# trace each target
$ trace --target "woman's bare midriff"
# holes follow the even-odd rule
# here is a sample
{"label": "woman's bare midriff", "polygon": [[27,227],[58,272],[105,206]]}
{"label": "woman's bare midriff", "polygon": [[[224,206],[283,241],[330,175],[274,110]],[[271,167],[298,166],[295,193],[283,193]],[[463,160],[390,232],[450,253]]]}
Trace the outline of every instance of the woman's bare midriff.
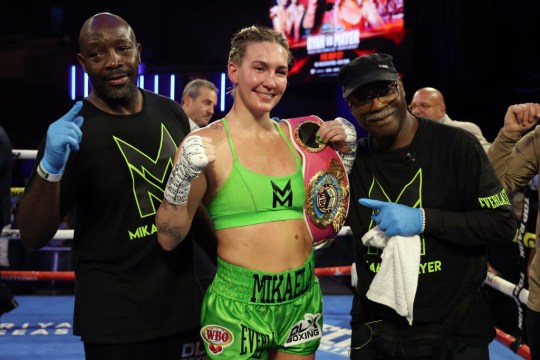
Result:
{"label": "woman's bare midriff", "polygon": [[226,262],[249,269],[268,272],[281,272],[301,267],[304,263],[312,250],[312,241],[304,220],[286,220],[227,229],[217,231],[218,241],[218,256]]}

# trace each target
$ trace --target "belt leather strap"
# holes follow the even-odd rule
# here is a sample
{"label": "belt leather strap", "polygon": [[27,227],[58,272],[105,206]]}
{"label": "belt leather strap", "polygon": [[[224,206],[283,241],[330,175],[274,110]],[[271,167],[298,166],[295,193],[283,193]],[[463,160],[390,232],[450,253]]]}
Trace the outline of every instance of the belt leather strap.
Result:
{"label": "belt leather strap", "polygon": [[316,141],[316,133],[324,121],[314,115],[282,120],[288,125],[290,136],[295,147],[302,154],[303,164],[303,172],[306,191],[306,199],[304,207],[304,216],[312,237],[314,248],[318,249],[330,245],[345,222],[349,207],[349,181],[340,157],[332,145],[323,144]]}

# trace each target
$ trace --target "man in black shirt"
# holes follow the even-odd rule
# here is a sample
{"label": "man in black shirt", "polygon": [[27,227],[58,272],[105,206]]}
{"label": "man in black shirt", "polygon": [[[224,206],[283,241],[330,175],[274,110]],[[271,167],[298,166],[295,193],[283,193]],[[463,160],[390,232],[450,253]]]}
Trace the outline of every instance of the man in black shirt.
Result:
{"label": "man in black shirt", "polygon": [[28,248],[38,248],[46,244],[54,235],[63,216],[74,208],[74,243],[76,286],[74,320],[74,332],[84,343],[86,358],[99,360],[118,359],[205,359],[203,348],[199,341],[199,322],[201,291],[193,272],[193,254],[191,237],[171,252],[163,252],[157,241],[154,220],[172,165],[177,146],[190,131],[188,119],[177,102],[137,87],[138,68],[141,60],[141,48],[131,27],[120,17],[106,12],[91,16],[82,26],[79,39],[80,51],[77,58],[92,82],[92,90],[88,97],[78,103],[64,116],[50,125],[46,139],[39,149],[36,164],[18,208],[18,219],[22,241]]}
{"label": "man in black shirt", "polygon": [[[345,98],[358,122],[370,135],[359,142],[357,156],[350,175],[351,199],[349,222],[355,238],[355,259],[358,283],[351,313],[352,338],[351,359],[399,359],[404,357],[419,359],[488,359],[488,345],[494,336],[493,324],[479,289],[487,274],[486,248],[489,243],[512,242],[516,224],[507,195],[496,177],[483,149],[473,135],[461,129],[447,126],[416,117],[408,111],[402,82],[389,55],[376,53],[362,56],[344,66],[337,77]],[[417,277],[417,286],[409,319],[390,307],[370,299],[367,293],[377,272],[384,263],[381,259],[382,249],[364,245],[361,238],[376,226],[388,240],[419,242],[420,261],[417,275],[413,267],[413,278]],[[395,274],[410,275],[402,273],[398,267]]]}
{"label": "man in black shirt", "polygon": [[2,126],[0,126],[0,229],[4,226],[11,223],[11,191],[12,163],[13,159],[11,142],[6,132]]}

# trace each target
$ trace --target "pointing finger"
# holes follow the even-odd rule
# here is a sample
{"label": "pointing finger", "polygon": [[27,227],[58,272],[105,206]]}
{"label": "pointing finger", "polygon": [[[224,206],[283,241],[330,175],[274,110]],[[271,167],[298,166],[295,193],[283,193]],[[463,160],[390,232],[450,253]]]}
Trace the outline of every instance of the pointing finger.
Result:
{"label": "pointing finger", "polygon": [[77,115],[81,109],[83,105],[82,101],[77,101],[74,105],[69,111],[69,112],[64,115],[63,118],[64,120],[74,122],[77,117]]}
{"label": "pointing finger", "polygon": [[386,203],[382,201],[372,199],[362,198],[358,200],[360,204],[368,207],[373,208],[378,210],[382,208]]}

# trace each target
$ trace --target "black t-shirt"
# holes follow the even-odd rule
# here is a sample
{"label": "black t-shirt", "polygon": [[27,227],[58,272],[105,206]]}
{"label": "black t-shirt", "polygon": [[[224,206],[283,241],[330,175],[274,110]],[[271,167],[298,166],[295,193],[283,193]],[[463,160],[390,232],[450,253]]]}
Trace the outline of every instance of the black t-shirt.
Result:
{"label": "black t-shirt", "polygon": [[[369,301],[365,295],[381,261],[381,250],[363,246],[361,239],[366,232],[376,225],[371,219],[371,209],[358,204],[358,198],[369,198],[403,204],[412,207],[426,209],[426,230],[421,236],[421,260],[418,285],[414,305],[414,324],[443,323],[457,305],[470,294],[474,294],[485,278],[487,270],[486,253],[487,244],[491,242],[511,242],[515,229],[515,220],[505,192],[496,177],[484,151],[474,136],[460,129],[439,124],[423,119],[418,119],[419,124],[417,134],[410,145],[402,149],[380,153],[375,150],[370,137],[360,140],[357,156],[350,176],[351,202],[348,221],[355,237],[355,259],[359,281],[358,286],[359,292],[355,299],[352,313],[354,321],[364,322],[369,320],[384,319],[405,323],[405,319],[388,307]],[[468,313],[454,333],[486,342],[493,334],[493,326],[479,299],[473,302]]]}
{"label": "black t-shirt", "polygon": [[162,199],[178,145],[189,132],[188,118],[175,101],[143,90],[144,104],[141,113],[123,116],[105,113],[86,101],[80,113],[85,119],[81,127],[83,135],[79,151],[71,151],[61,183],[61,210],[63,215],[73,209],[75,236],[74,242],[76,286],[74,333],[81,336],[83,341],[102,343],[119,343],[140,341],[164,336],[195,328],[199,325],[201,294],[193,273],[192,239],[189,235],[177,248],[169,253],[161,249],[156,237],[155,214]]}
{"label": "black t-shirt", "polygon": [[12,150],[12,146],[8,136],[3,127],[0,126],[0,230],[3,226],[11,223],[11,190],[12,163],[13,159]]}

